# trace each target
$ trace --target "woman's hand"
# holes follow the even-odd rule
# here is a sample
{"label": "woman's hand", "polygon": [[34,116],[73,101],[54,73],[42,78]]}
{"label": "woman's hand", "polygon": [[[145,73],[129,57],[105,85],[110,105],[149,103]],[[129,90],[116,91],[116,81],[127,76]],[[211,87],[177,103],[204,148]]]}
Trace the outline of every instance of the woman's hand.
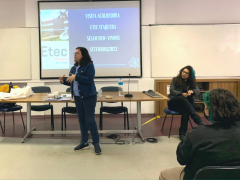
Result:
{"label": "woman's hand", "polygon": [[67,82],[71,83],[71,82],[75,80],[75,75],[73,74],[71,74],[71,76],[67,78]]}
{"label": "woman's hand", "polygon": [[64,79],[65,75],[61,76],[63,77],[59,77],[60,82],[63,83],[64,83]]}
{"label": "woman's hand", "polygon": [[188,95],[188,93],[182,93],[182,96],[187,97]]}
{"label": "woman's hand", "polygon": [[189,90],[188,92],[188,96],[189,96],[194,93],[192,90]]}

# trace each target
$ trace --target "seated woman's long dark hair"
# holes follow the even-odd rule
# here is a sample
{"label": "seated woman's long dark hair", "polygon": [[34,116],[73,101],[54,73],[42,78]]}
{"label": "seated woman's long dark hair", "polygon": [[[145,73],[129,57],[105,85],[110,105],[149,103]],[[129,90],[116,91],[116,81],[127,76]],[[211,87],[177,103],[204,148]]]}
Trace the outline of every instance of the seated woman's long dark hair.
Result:
{"label": "seated woman's long dark hair", "polygon": [[195,89],[196,87],[195,71],[194,70],[191,66],[186,66],[181,69],[180,70],[178,75],[173,79],[177,87],[181,87],[184,91],[185,90],[187,89],[186,84],[184,80],[181,75],[183,70],[186,69],[190,70],[189,71],[189,77],[187,81],[188,85],[189,85],[190,89]]}
{"label": "seated woman's long dark hair", "polygon": [[[91,62],[92,63],[94,62],[92,61],[88,51],[85,47],[78,47],[75,49],[79,49],[80,50],[83,57],[82,56],[81,62],[80,60],[80,66],[84,66]],[[74,66],[78,66],[79,64],[78,62],[75,62]]]}

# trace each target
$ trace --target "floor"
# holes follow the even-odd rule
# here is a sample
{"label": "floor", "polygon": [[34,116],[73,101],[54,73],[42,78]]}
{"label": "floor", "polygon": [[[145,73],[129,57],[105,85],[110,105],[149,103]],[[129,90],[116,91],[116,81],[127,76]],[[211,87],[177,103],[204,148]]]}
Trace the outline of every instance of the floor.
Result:
{"label": "floor", "polygon": [[[142,127],[142,133],[144,137],[168,136],[171,122],[171,118],[167,118],[162,132],[161,130],[164,119],[164,117],[160,117],[162,118],[158,118],[143,126]],[[19,112],[14,112],[15,121],[15,125],[13,125],[13,119],[11,113],[6,113],[6,117],[5,134],[2,134],[3,137],[25,137],[26,132],[23,128],[21,117]],[[118,115],[104,114],[103,117],[103,129],[106,130],[112,129],[116,130],[120,130],[124,129],[123,115]],[[31,125],[32,127],[36,127],[37,130],[51,130],[51,125],[50,116],[32,116]],[[32,135],[32,138],[39,138],[66,139],[80,139],[80,134],[78,135]],[[67,130],[79,130],[79,123],[76,115],[67,115]],[[174,117],[172,126],[171,135],[178,135],[178,131],[180,124],[180,118]],[[132,114],[134,115],[129,115],[129,123],[130,129],[133,129],[137,123],[137,118],[136,114]],[[55,130],[61,130],[61,115],[55,115],[54,120]],[[142,123],[146,122],[151,119],[155,117],[153,114],[148,114],[146,115],[142,115]],[[122,137],[132,137],[132,134],[121,134]],[[96,120],[98,126],[99,124],[99,115],[95,115]],[[23,118],[26,126],[26,113],[23,113]],[[3,125],[3,115],[4,114],[0,113],[0,119]],[[204,118],[201,119],[207,124],[210,123]],[[189,132],[192,129],[189,122],[188,128]],[[105,138],[106,134],[101,134],[101,138]],[[198,126],[191,120],[194,127]],[[1,129],[0,134],[1,136]]]}
{"label": "floor", "polygon": [[[170,117],[166,121],[163,132],[161,129],[163,118],[157,119],[142,127],[143,137],[157,137],[158,143],[152,143],[146,142],[142,144],[131,144],[118,145],[111,139],[106,138],[106,134],[102,134],[100,139],[102,151],[102,155],[98,156],[94,154],[94,148],[90,144],[90,149],[76,152],[72,149],[79,144],[80,135],[34,135],[22,144],[21,139],[25,134],[20,117],[15,112],[15,126],[13,126],[11,113],[6,116],[6,133],[0,137],[0,179],[147,179],[157,179],[161,170],[165,168],[179,165],[176,159],[176,150],[179,140],[177,135],[180,121],[180,118],[175,118],[173,124],[171,138],[166,137],[169,133]],[[118,115],[104,115],[104,129],[123,129],[123,117]],[[31,126],[35,126],[38,130],[50,130],[50,117],[41,118],[37,117],[33,117]],[[78,126],[77,116],[67,116],[67,129],[75,130],[80,128]],[[55,116],[55,129],[58,130],[61,128],[60,124],[61,120],[61,116]],[[122,139],[132,142],[132,134],[122,134]],[[142,122],[145,122],[154,117],[154,115],[142,115]],[[134,121],[136,125],[136,115],[130,117],[130,127],[131,129]],[[0,113],[0,118],[3,124],[3,117]],[[99,116],[96,115],[96,120],[98,124]],[[26,113],[22,116],[26,121]],[[140,142],[140,139],[135,140]]]}

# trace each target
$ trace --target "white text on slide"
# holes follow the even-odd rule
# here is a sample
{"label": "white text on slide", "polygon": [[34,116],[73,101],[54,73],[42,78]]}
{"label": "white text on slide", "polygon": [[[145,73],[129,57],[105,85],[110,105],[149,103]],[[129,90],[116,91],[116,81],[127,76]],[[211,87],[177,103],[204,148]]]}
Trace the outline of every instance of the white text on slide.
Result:
{"label": "white text on slide", "polygon": [[120,36],[118,35],[116,36],[87,36],[87,41],[119,41],[120,40]]}
{"label": "white text on slide", "polygon": [[114,52],[118,51],[118,47],[90,47],[90,52]]}
{"label": "white text on slide", "polygon": [[107,24],[105,25],[90,25],[90,30],[112,30],[117,29],[116,25],[112,24]]}
{"label": "white text on slide", "polygon": [[89,14],[85,14],[85,16],[87,19],[100,18],[120,18],[120,14],[118,13],[100,13],[96,14],[93,13]]}

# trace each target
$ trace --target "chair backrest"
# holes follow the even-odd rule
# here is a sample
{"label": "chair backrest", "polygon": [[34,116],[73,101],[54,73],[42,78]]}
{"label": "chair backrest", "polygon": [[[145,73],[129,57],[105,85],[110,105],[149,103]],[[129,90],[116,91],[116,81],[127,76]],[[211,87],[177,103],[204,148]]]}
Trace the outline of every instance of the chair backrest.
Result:
{"label": "chair backrest", "polygon": [[66,91],[67,92],[71,92],[71,88],[67,88]]}
{"label": "chair backrest", "polygon": [[[66,91],[67,92],[71,92],[71,88],[67,88]],[[68,103],[66,103],[66,107],[68,107]]]}
{"label": "chair backrest", "polygon": [[46,86],[39,86],[37,87],[32,87],[32,91],[35,93],[51,93],[51,88]]}
{"label": "chair backrest", "polygon": [[[120,88],[121,91],[123,89],[119,87],[116,86],[105,86],[107,87],[103,87],[101,88],[102,92],[118,92],[119,90],[119,88]],[[101,101],[101,107],[103,107],[103,103]],[[121,102],[121,106],[123,106],[123,102]],[[110,103],[117,103],[115,102],[107,102]]]}
{"label": "chair backrest", "polygon": [[119,87],[113,86],[106,86],[108,87],[103,87],[101,88],[102,92],[108,92],[106,91],[111,92],[118,92],[119,91]]}
{"label": "chair backrest", "polygon": [[209,166],[199,169],[195,176],[194,180],[213,179],[225,179],[229,180],[234,179],[240,179],[240,166]]}

